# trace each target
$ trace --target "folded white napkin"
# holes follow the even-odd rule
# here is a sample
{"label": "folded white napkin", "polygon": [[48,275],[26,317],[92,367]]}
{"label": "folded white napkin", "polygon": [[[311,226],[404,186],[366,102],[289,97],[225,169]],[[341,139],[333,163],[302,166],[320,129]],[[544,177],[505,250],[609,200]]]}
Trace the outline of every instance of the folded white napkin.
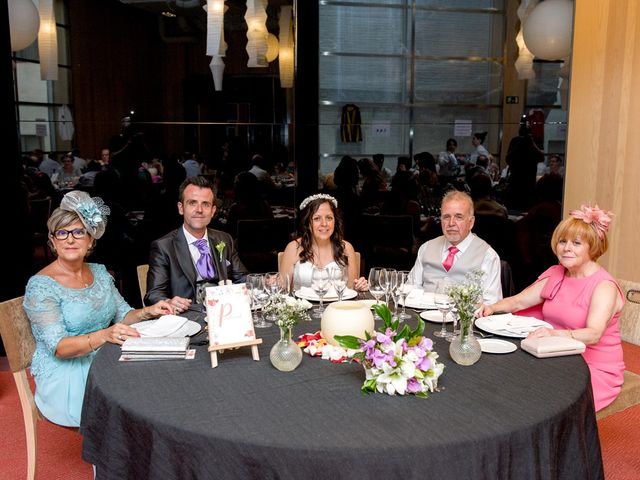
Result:
{"label": "folded white napkin", "polygon": [[[306,287],[302,286],[298,291],[300,297],[305,298],[319,299],[319,298],[315,291],[310,287]],[[322,299],[336,299],[338,298],[337,294],[332,286],[330,286],[327,292]]]}
{"label": "folded white napkin", "polygon": [[174,315],[164,315],[155,320],[142,322],[132,325],[140,334],[143,337],[166,337],[174,333],[184,325],[188,319],[187,318]]}
{"label": "folded white napkin", "polygon": [[488,317],[492,329],[497,330],[519,329],[517,330],[529,329],[533,330],[542,326],[547,326],[546,322],[540,320],[534,317],[519,316],[509,313],[507,314],[499,314]]}
{"label": "folded white napkin", "polygon": [[585,344],[577,340],[570,338],[558,336],[548,336],[537,338],[528,338],[521,341],[521,348],[526,351],[539,358],[553,357],[560,356],[579,354],[584,352],[586,348]]}

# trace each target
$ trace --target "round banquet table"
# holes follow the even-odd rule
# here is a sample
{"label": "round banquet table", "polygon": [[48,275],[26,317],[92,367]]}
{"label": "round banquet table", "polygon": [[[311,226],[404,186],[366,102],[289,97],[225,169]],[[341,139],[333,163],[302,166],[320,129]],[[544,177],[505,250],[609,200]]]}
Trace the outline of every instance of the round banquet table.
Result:
{"label": "round banquet table", "polygon": [[[603,479],[603,471],[588,369],[581,356],[538,359],[520,350],[508,355],[483,354],[479,362],[469,367],[458,366],[449,358],[447,341],[435,338],[435,348],[446,368],[439,382],[440,391],[424,399],[411,396],[361,395],[364,369],[356,363],[336,364],[306,355],[297,370],[285,374],[271,366],[268,355],[278,336],[278,328],[255,329],[262,342],[259,362],[253,361],[248,347],[219,355],[219,366],[212,370],[206,346],[197,346],[196,359],[118,363],[120,349],[111,343],[100,349],[90,369],[82,414],[83,458],[97,467],[97,479],[276,479],[323,478],[554,479]],[[297,334],[319,330],[318,320],[295,327]],[[426,332],[430,337],[437,326],[428,323]]]}

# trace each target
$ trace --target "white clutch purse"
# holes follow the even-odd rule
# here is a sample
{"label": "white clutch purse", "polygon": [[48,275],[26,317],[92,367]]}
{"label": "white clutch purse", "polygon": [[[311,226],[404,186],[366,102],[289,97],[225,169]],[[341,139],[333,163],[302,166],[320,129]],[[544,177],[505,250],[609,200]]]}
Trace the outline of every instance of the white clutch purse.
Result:
{"label": "white clutch purse", "polygon": [[572,338],[557,336],[546,336],[548,337],[528,338],[522,340],[520,345],[523,350],[539,358],[553,357],[580,354],[584,352],[586,347],[585,344]]}

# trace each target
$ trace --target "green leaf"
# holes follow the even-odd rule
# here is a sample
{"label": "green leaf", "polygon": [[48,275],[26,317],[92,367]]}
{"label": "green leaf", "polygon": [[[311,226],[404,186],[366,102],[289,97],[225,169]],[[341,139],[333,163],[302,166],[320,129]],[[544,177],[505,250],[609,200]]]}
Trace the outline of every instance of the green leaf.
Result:
{"label": "green leaf", "polygon": [[417,392],[414,394],[416,397],[423,398],[428,398],[428,396],[429,396],[427,392]]}
{"label": "green leaf", "polygon": [[391,327],[392,321],[392,316],[391,312],[389,308],[386,304],[378,304],[373,306],[373,308],[377,315],[382,318],[385,328]]}
{"label": "green leaf", "polygon": [[349,335],[343,336],[335,335],[334,338],[342,347],[349,349],[359,349],[361,346],[359,338],[354,336]]}
{"label": "green leaf", "polygon": [[403,338],[408,339],[411,334],[411,333],[410,329],[408,325],[404,325],[403,329],[396,335],[395,339],[398,340]]}
{"label": "green leaf", "polygon": [[425,322],[419,316],[419,319],[418,324],[416,328],[411,334],[412,337],[417,336],[422,336],[424,331],[425,326]]}

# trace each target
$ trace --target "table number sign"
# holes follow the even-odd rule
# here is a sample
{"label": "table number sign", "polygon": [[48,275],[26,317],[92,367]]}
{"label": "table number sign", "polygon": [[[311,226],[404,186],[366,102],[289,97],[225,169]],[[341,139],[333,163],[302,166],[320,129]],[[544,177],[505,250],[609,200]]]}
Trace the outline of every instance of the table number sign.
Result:
{"label": "table number sign", "polygon": [[262,339],[256,339],[250,307],[250,298],[245,284],[237,284],[235,285],[224,285],[206,288],[206,302],[207,320],[209,332],[209,350],[211,357],[212,369],[218,366],[217,353],[227,349],[251,346],[252,356],[255,361],[260,360],[257,345],[262,344]]}

